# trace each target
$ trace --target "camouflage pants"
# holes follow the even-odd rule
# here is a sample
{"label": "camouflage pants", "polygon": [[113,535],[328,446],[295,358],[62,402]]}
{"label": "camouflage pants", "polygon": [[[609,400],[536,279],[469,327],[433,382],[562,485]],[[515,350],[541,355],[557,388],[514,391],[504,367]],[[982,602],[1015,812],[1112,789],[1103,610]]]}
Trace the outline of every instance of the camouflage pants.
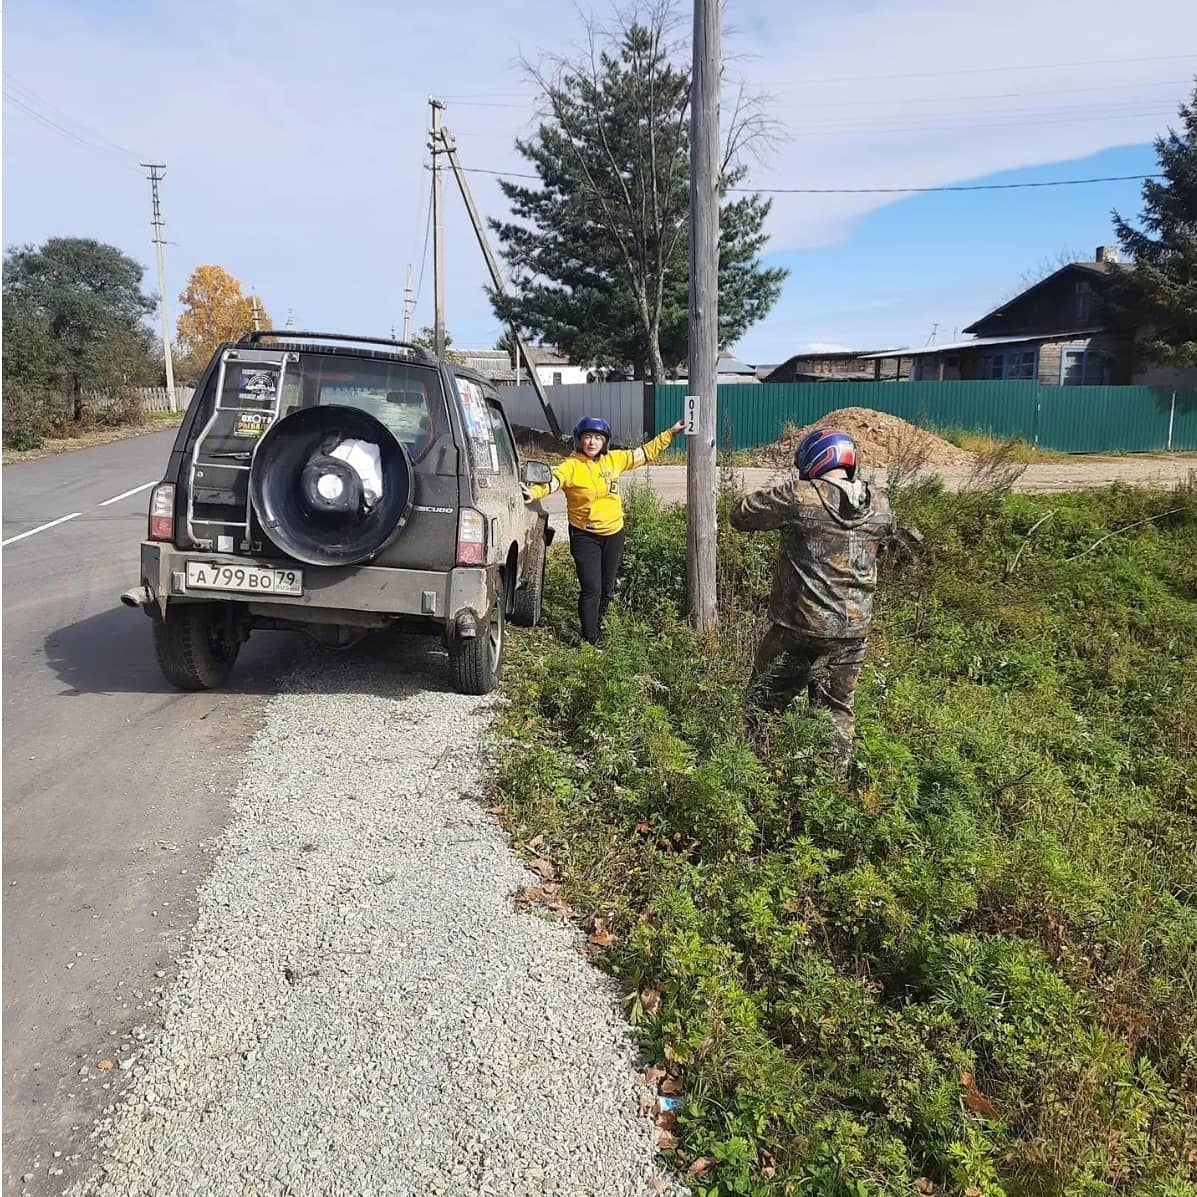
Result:
{"label": "camouflage pants", "polygon": [[756,653],[748,697],[750,705],[771,712],[781,712],[803,691],[807,692],[811,707],[828,709],[841,742],[841,756],[846,761],[850,754],[855,721],[854,706],[856,685],[867,651],[867,638],[833,639],[808,635],[774,624],[762,640]]}

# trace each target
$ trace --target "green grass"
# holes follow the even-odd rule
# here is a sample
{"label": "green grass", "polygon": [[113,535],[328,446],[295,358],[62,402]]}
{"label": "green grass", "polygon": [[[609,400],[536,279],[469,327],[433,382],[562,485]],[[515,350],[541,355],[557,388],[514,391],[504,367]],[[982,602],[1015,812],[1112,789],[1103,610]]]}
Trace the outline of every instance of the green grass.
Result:
{"label": "green grass", "polygon": [[[871,654],[860,685],[856,776],[846,784],[824,768],[829,726],[801,708],[747,736],[742,693],[770,579],[775,540],[720,531],[720,636],[702,641],[677,616],[684,593],[684,513],[632,493],[624,584],[605,653],[573,645],[575,585],[567,555],[552,553],[547,588],[548,628],[512,642],[498,781],[512,831],[555,861],[565,897],[584,919],[599,913],[620,937],[601,960],[621,981],[646,1048],[685,1088],[675,1166],[705,1157],[714,1163],[693,1186],[699,1194],[812,1194],[829,1197],[938,1192],[977,1197],[1193,1197],[1197,1176],[1197,494],[1112,489],[1068,495],[951,496],[929,483],[901,501],[932,547],[924,560],[885,577]],[[1145,519],[1080,557],[1101,535]]]}
{"label": "green grass", "polygon": [[1005,440],[980,432],[958,428],[940,429],[928,425],[928,430],[957,447],[976,454],[991,454],[1002,449],[1011,461],[1028,464],[1065,460],[1069,458],[1069,454],[1028,444],[1020,438]]}

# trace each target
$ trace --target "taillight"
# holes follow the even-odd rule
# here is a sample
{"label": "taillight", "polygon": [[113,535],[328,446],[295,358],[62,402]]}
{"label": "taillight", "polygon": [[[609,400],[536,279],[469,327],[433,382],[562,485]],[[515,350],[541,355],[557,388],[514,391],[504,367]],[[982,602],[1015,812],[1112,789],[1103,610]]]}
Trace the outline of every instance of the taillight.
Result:
{"label": "taillight", "polygon": [[462,508],[459,513],[456,561],[457,565],[485,565],[486,551],[486,520],[482,513],[474,509]]}
{"label": "taillight", "polygon": [[163,483],[156,486],[151,492],[149,511],[149,539],[161,541],[172,541],[174,536],[175,484]]}

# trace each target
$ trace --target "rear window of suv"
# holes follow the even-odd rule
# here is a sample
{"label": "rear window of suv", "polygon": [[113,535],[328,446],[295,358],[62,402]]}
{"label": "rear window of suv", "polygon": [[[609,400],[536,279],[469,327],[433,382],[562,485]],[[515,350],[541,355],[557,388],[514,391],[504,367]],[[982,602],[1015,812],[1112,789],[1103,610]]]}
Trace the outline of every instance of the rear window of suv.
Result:
{"label": "rear window of suv", "polygon": [[302,354],[297,368],[291,367],[285,376],[281,408],[283,416],[298,408],[319,405],[343,405],[365,411],[386,426],[417,460],[426,453],[445,424],[445,409],[439,374],[435,369],[398,362],[360,359],[339,355]]}

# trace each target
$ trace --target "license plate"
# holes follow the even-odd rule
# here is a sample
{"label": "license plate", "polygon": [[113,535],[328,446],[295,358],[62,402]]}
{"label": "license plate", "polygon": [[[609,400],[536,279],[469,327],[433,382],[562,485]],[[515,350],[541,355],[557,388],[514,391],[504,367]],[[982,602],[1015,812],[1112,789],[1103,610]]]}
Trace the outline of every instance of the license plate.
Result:
{"label": "license plate", "polygon": [[189,561],[186,565],[186,581],[189,588],[297,596],[302,596],[303,570],[215,562]]}

